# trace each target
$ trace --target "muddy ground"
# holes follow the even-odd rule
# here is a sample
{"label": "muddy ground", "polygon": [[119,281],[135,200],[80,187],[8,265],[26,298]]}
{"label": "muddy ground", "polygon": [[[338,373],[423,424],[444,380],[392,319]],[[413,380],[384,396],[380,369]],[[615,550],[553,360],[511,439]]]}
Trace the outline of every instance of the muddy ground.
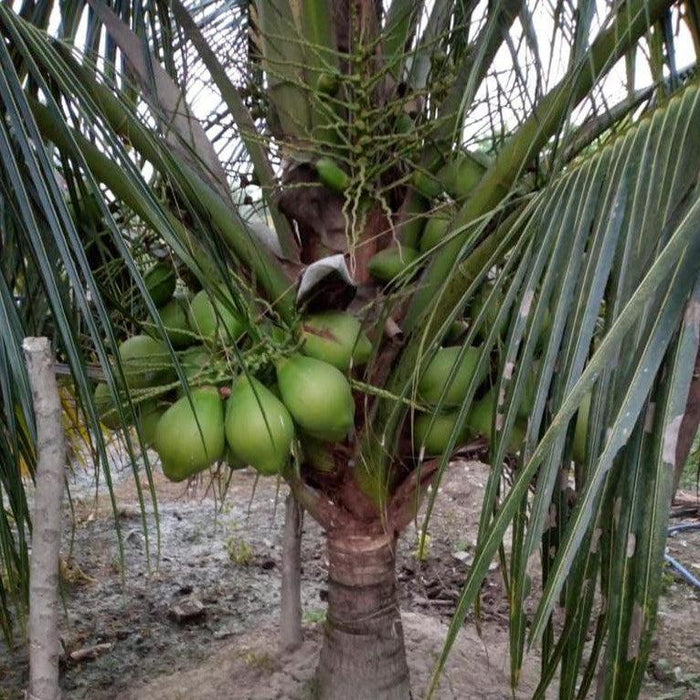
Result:
{"label": "muddy ground", "polygon": [[[160,558],[156,561],[157,536],[153,517],[148,517],[148,543],[144,535],[134,484],[129,468],[116,469],[119,518],[125,552],[120,556],[110,504],[103,491],[96,504],[90,480],[79,472],[72,487],[75,529],[66,535],[64,550],[65,612],[61,622],[63,652],[61,681],[66,699],[182,700],[289,698],[308,698],[321,639],[325,605],[324,541],[319,527],[307,517],[304,528],[302,586],[305,643],[293,655],[279,655],[276,645],[284,491],[271,479],[256,480],[252,471],[236,472],[223,504],[204,482],[193,488],[169,483],[156,474],[160,523]],[[417,558],[415,529],[410,528],[400,541],[397,570],[409,662],[416,698],[424,697],[473,549],[487,467],[477,462],[453,463],[441,490],[430,528],[430,543],[424,563]],[[507,608],[498,570],[494,567],[484,588],[480,635],[471,618],[462,632],[440,686],[439,698],[509,698]],[[667,572],[655,645],[643,694],[643,698],[700,698],[700,593]],[[0,699],[21,698],[27,675],[26,651],[0,646]],[[700,575],[700,532],[669,539],[671,553]],[[530,698],[536,685],[539,660],[536,654],[528,656],[517,697]],[[185,622],[177,620],[177,613],[201,610],[200,614]]]}

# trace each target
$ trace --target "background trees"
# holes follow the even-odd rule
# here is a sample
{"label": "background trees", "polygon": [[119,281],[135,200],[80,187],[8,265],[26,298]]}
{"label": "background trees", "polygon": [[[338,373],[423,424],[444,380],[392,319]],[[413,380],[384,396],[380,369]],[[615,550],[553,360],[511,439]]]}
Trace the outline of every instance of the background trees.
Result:
{"label": "background trees", "polygon": [[[2,337],[3,446],[2,603],[26,589],[26,504],[18,468],[31,465],[33,424],[19,341],[24,334],[48,333],[68,368],[84,420],[94,428],[104,410],[92,395],[96,365],[102,370],[115,424],[137,423],[136,434],[124,434],[136,464],[150,399],[163,410],[183,384],[188,405],[199,385],[231,385],[234,376],[255,377],[271,390],[276,376],[282,400],[296,422],[292,459],[280,469],[299,501],[329,532],[331,593],[328,640],[318,674],[325,692],[341,698],[349,680],[339,671],[375,662],[366,693],[383,688],[405,697],[408,682],[397,625],[392,547],[428,483],[437,484],[455,448],[473,433],[489,436],[491,472],[475,556],[445,654],[493,558],[499,553],[509,587],[513,681],[528,641],[543,644],[543,689],[561,667],[561,697],[583,696],[605,648],[604,685],[610,697],[634,694],[641,680],[653,624],[676,444],[698,343],[698,93],[690,72],[678,70],[673,29],[679,19],[697,51],[698,15],[693,5],[630,1],[602,13],[592,2],[551,12],[551,38],[535,28],[534,18],[549,14],[537,4],[369,3],[266,2],[200,6],[107,4],[91,0],[88,5],[0,7],[0,63],[3,271],[0,294],[7,333]],[[372,343],[364,358],[340,370],[353,393],[354,418],[336,436],[297,414],[280,372],[302,346],[312,312],[348,309]],[[200,321],[186,331],[208,339],[208,357],[193,371],[171,337],[150,278],[155,261],[173,271],[181,290],[202,291],[216,310],[211,339]],[[130,380],[136,370],[117,351],[120,340],[147,331],[165,341],[165,354],[147,369],[168,371],[140,393]],[[638,92],[633,79],[646,48],[654,85]],[[333,272],[310,286],[309,265],[338,254]],[[543,591],[531,591],[528,563],[536,550],[542,557]],[[624,60],[627,90],[618,95],[605,78]],[[109,480],[106,450],[98,430],[90,446]],[[510,526],[513,549],[507,556],[500,544]],[[535,616],[526,616],[524,602],[535,596]],[[584,641],[594,620],[595,638],[590,651]],[[371,624],[347,627],[379,610]],[[507,453],[512,482],[503,481]],[[243,335],[224,320],[238,318]]]}

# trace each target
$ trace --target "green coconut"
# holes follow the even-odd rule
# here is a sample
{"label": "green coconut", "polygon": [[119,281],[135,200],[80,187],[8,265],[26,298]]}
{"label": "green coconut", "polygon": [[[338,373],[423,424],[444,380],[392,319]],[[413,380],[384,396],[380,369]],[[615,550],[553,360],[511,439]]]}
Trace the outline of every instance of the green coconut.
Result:
{"label": "green coconut", "polygon": [[324,71],[318,75],[316,82],[316,88],[318,92],[332,96],[338,92],[341,82],[341,77],[338,71]]}
{"label": "green coconut", "polygon": [[485,165],[468,152],[462,152],[444,166],[438,173],[437,177],[449,195],[455,199],[460,199],[470,194],[480,181],[486,169]]}
{"label": "green coconut", "polygon": [[[195,337],[191,330],[186,309],[185,302],[180,299],[174,298],[166,304],[159,310],[162,324],[170,341],[175,348],[183,348],[195,342]],[[156,327],[151,333],[152,336],[159,332]]]}
{"label": "green coconut", "polygon": [[190,397],[181,398],[165,411],[158,422],[155,432],[154,446],[161,459],[163,471],[168,478],[174,481],[182,481],[207,468],[223,456],[225,444],[224,427],[224,409],[218,391],[212,387],[192,390]]}
{"label": "green coconut", "polygon": [[110,388],[106,383],[102,382],[97,385],[94,392],[94,402],[101,422],[107,427],[112,430],[116,430],[121,424],[114,400]]}
{"label": "green coconut", "polygon": [[263,475],[278,474],[285,466],[290,456],[294,430],[292,418],[282,402],[269,390],[257,380],[241,376],[234,385],[227,403],[225,423],[226,438],[231,452],[235,458],[252,466]]}
{"label": "green coconut", "polygon": [[[458,412],[454,412],[434,414],[422,414],[416,418],[413,431],[414,445],[417,452],[423,447],[427,456],[441,455],[447,447],[450,436],[457,422]],[[461,445],[466,439],[468,434],[467,427],[463,426],[459,431],[455,445]]]}
{"label": "green coconut", "polygon": [[527,373],[523,395],[517,413],[517,418],[527,419],[531,412],[535,402],[539,380],[539,362],[535,361],[530,371]]}
{"label": "green coconut", "polygon": [[455,212],[451,209],[443,209],[433,214],[428,220],[423,231],[420,241],[420,251],[425,254],[436,247],[444,238],[449,228],[450,223]]}
{"label": "green coconut", "polygon": [[154,399],[145,401],[138,406],[138,423],[143,441],[145,445],[149,446],[153,445],[158,424],[166,409],[162,406]]}
{"label": "green coconut", "polygon": [[430,207],[427,201],[417,193],[413,193],[409,198],[405,206],[405,211],[402,206],[402,213],[401,238],[403,244],[414,249],[418,248],[419,240],[426,224],[427,216]]}
{"label": "green coconut", "polygon": [[[467,419],[467,426],[470,434],[475,437],[479,436],[483,437],[490,442],[492,438],[492,425],[494,412],[496,407],[495,396],[495,391],[491,390],[483,398],[472,406]],[[520,448],[525,437],[525,425],[521,422],[516,422],[512,432],[508,447],[508,451],[512,453],[517,452]]]}
{"label": "green coconut", "polygon": [[320,157],[315,164],[320,181],[327,187],[337,192],[341,193],[348,189],[351,183],[351,177],[338,165],[336,161],[329,157]]}
{"label": "green coconut", "polygon": [[355,366],[359,366],[367,362],[371,354],[372,348],[371,343],[363,331],[360,323],[352,314],[341,311],[330,311],[309,316],[304,320],[302,327],[302,345],[301,349],[304,354],[331,364],[344,372],[348,370],[352,361]]}
{"label": "green coconut", "polygon": [[177,278],[175,270],[170,264],[163,262],[157,262],[147,270],[144,276],[144,282],[147,290],[153,301],[156,306],[162,306],[171,299],[175,291]]}
{"label": "green coconut", "polygon": [[296,422],[311,436],[323,441],[335,442],[344,440],[354,423],[354,402],[349,382],[340,370],[326,362],[299,354],[295,354],[277,364],[277,378],[282,400]]}
{"label": "green coconut", "polygon": [[211,352],[203,345],[199,345],[189,348],[180,355],[180,362],[184,373],[189,382],[194,379],[211,363],[212,357]]}
{"label": "green coconut", "polygon": [[121,363],[129,388],[134,389],[145,388],[172,382],[175,376],[170,353],[166,344],[147,335],[137,335],[129,338],[119,345],[118,352]]}
{"label": "green coconut", "polygon": [[[486,318],[479,331],[480,337],[485,338],[496,323],[499,312],[504,300],[504,291],[499,288],[486,312]],[[493,283],[489,282],[479,290],[472,303],[469,315],[473,323],[486,304],[489,296],[494,288]],[[552,325],[552,315],[548,307],[545,311],[536,347],[540,350]],[[503,318],[498,329],[498,337],[505,339],[513,312],[513,310]],[[534,313],[534,306],[537,302],[537,298],[533,298],[530,313]],[[517,301],[513,308],[517,308]]]}
{"label": "green coconut", "polygon": [[401,112],[397,118],[395,122],[394,130],[396,134],[407,134],[414,129],[414,121],[409,114],[405,112]]}
{"label": "green coconut", "polygon": [[373,347],[371,342],[367,336],[363,333],[358,340],[358,341],[353,350],[353,364],[358,367],[366,364],[369,360],[373,351]]}
{"label": "green coconut", "polygon": [[444,339],[449,342],[456,342],[465,335],[469,328],[468,323],[463,319],[459,318],[452,322]]}
{"label": "green coconut", "polygon": [[544,317],[541,328],[537,343],[537,348],[542,349],[545,345],[545,343],[551,330],[553,319],[553,315],[548,307],[545,311]]}
{"label": "green coconut", "polygon": [[404,246],[399,247],[393,246],[382,250],[375,254],[369,261],[368,268],[371,275],[376,279],[383,282],[389,282],[400,275],[406,268],[418,258],[418,253],[415,249]]}
{"label": "green coconut", "polygon": [[[498,314],[502,305],[503,299],[503,292],[499,289],[492,300],[491,305],[487,308],[485,320],[482,323],[479,333],[482,338],[486,338],[497,322]],[[486,283],[479,291],[472,302],[469,315],[473,324],[486,304],[489,296],[495,287],[492,283]],[[508,328],[509,318],[507,315],[501,322],[498,328],[498,337],[503,337]]]}
{"label": "green coconut", "polygon": [[418,192],[428,199],[433,199],[439,196],[444,190],[444,186],[438,178],[423,171],[416,170],[413,174],[412,179],[412,183]]}
{"label": "green coconut", "polygon": [[244,322],[235,314],[231,312],[223,302],[217,299],[213,301],[205,290],[201,290],[194,297],[190,303],[189,312],[189,322],[192,329],[206,342],[214,343],[218,340],[226,344],[232,340],[236,341],[246,330]]}
{"label": "green coconut", "polygon": [[578,410],[575,427],[573,442],[573,459],[578,463],[584,463],[586,456],[587,439],[589,419],[591,404],[591,394],[589,393],[584,397]]}
{"label": "green coconut", "polygon": [[[460,405],[465,398],[469,384],[476,372],[478,360],[481,352],[477,347],[467,347],[460,358],[463,348],[459,346],[448,346],[438,350],[429,363],[418,384],[418,391],[421,398],[430,403],[437,404],[454,368],[458,368],[450,383],[442,403],[446,407]],[[481,384],[488,374],[486,367],[478,373],[477,386]]]}

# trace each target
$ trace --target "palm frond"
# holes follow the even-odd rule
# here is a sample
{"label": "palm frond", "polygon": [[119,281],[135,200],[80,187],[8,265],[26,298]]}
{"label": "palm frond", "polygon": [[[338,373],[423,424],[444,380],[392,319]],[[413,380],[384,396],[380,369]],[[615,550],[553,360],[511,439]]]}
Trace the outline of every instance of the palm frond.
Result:
{"label": "palm frond", "polygon": [[[696,144],[700,112],[697,87],[692,86],[613,144],[562,177],[556,187],[544,190],[532,204],[523,234],[533,254],[521,257],[518,298],[503,353],[499,353],[498,404],[491,456],[494,468],[487,486],[477,551],[451,630],[446,652],[469,607],[477,601],[480,584],[509,524],[523,520],[524,536],[514,540],[509,574],[512,610],[511,647],[516,679],[525,643],[545,638],[545,679],[553,676],[552,664],[580,662],[590,616],[605,614],[600,633],[607,638],[608,652],[619,660],[607,665],[606,691],[615,697],[634,693],[640,682],[654,617],[672,478],[673,448],[697,349],[697,321],[691,312],[681,325],[685,305],[695,308],[700,261],[700,191],[696,184],[700,166]],[[525,380],[537,365],[537,394],[529,414],[527,433],[512,488],[501,493],[501,465],[524,394]],[[574,416],[591,393],[585,461],[570,469]],[[531,554],[542,552],[543,590],[531,621],[526,622],[524,610]],[[552,617],[562,594],[567,604],[560,641],[555,647]],[[589,589],[598,575],[607,604],[596,611]],[[576,686],[576,673],[569,668],[563,677],[569,693]],[[612,569],[604,575],[604,561],[596,554],[599,540]],[[536,488],[526,513],[522,505],[533,482]],[[543,326],[546,313],[552,313],[549,331]],[[684,376],[670,388],[667,377]]]}

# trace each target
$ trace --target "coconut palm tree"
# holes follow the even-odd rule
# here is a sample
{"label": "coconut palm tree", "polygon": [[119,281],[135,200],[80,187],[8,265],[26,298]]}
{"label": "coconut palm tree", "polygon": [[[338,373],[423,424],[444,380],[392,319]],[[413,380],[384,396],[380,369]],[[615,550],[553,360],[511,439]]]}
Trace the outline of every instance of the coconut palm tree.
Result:
{"label": "coconut palm tree", "polygon": [[[216,461],[250,463],[264,474],[279,475],[327,535],[330,597],[317,681],[321,697],[409,698],[410,687],[394,577],[395,545],[428,491],[427,521],[441,480],[458,447],[477,434],[488,439],[490,468],[474,556],[432,687],[494,558],[499,555],[509,603],[512,684],[516,686],[527,645],[542,646],[540,697],[556,675],[561,698],[584,697],[598,669],[605,697],[635,697],[640,687],[653,631],[678,438],[697,351],[700,295],[700,96],[692,70],[677,67],[679,26],[695,57],[700,49],[700,14],[696,3],[644,0],[547,8],[536,2],[341,2],[270,0],[221,3],[40,3],[0,4],[0,144],[2,243],[0,374],[3,405],[0,610],[7,631],[11,602],[26,591],[28,517],[19,464],[33,465],[33,415],[19,347],[23,334],[50,334],[89,426],[137,424],[124,440],[152,483],[146,444],[153,439],[169,476],[182,479]],[[158,347],[131,355],[119,346],[127,337],[150,334]],[[92,450],[110,479],[104,439],[96,429]],[[204,343],[195,360],[173,332]],[[531,591],[534,553],[541,559],[541,590]],[[176,444],[186,421],[197,426],[186,448]],[[184,320],[176,324],[165,303],[182,304]],[[649,69],[651,87],[636,88],[637,73]],[[513,536],[510,553],[501,546],[507,531]],[[94,395],[95,370],[105,382]],[[154,438],[145,418],[156,414]],[[180,297],[168,303],[176,279]]]}

